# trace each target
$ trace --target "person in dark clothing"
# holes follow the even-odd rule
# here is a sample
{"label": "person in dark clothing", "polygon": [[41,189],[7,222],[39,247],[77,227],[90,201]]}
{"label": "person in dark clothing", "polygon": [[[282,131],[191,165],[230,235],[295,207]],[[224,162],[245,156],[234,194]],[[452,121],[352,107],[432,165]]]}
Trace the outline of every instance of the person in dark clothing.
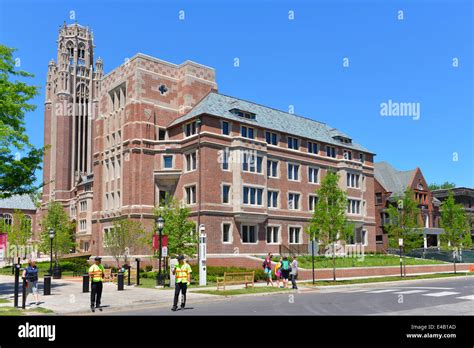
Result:
{"label": "person in dark clothing", "polygon": [[36,306],[40,304],[38,292],[37,288],[38,278],[38,269],[34,260],[29,260],[29,263],[27,267],[23,272],[22,277],[26,278],[28,291],[27,295],[27,297],[30,292],[33,293],[34,298],[36,302]]}

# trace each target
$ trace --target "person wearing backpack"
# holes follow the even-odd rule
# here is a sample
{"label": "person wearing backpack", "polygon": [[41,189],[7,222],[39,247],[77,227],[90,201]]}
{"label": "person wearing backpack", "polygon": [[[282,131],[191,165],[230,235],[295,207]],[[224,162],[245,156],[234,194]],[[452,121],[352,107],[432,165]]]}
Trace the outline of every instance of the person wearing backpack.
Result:
{"label": "person wearing backpack", "polygon": [[[23,272],[22,277],[26,279],[27,283],[27,289],[29,290],[26,296],[31,292],[33,293],[34,298],[36,301],[36,305],[40,304],[37,287],[38,279],[38,269],[34,260],[29,260],[29,264]],[[25,302],[26,304],[26,299]]]}
{"label": "person wearing backpack", "polygon": [[271,260],[272,256],[269,252],[263,263],[263,265],[262,265],[264,270],[267,284],[267,287],[271,282],[272,288],[273,286],[272,274],[271,265]]}
{"label": "person wearing backpack", "polygon": [[291,269],[290,263],[287,256],[286,258],[286,256],[282,258],[280,270],[281,268],[281,276],[283,280],[283,288],[287,288],[288,284],[288,281]]}
{"label": "person wearing backpack", "polygon": [[280,288],[281,273],[281,269],[280,268],[281,264],[280,262],[276,262],[275,267],[275,274],[277,283],[277,287]]}

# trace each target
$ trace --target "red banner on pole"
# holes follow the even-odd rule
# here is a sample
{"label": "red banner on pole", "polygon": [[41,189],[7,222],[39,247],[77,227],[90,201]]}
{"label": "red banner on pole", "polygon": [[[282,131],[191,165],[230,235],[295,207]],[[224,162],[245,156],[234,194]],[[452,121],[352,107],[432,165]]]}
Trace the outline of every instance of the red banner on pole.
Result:
{"label": "red banner on pole", "polygon": [[[152,244],[153,250],[159,250],[159,238],[157,234],[155,234],[153,235]],[[167,247],[168,245],[168,236],[166,235],[162,235],[162,247]]]}

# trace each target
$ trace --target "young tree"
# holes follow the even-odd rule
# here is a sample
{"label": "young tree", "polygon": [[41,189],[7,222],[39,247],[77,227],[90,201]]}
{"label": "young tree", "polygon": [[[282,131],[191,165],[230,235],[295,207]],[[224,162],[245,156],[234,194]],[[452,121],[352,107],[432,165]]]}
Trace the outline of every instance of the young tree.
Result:
{"label": "young tree", "polygon": [[121,256],[124,260],[124,264],[127,264],[130,251],[131,250],[141,245],[143,238],[144,230],[140,221],[133,220],[125,218],[115,221],[112,228],[104,236],[104,246],[111,254],[119,265]]}
{"label": "young tree", "polygon": [[[9,230],[8,235],[8,242],[10,246],[15,246],[18,253],[21,249],[26,250],[26,245],[28,241],[32,235],[32,230],[31,221],[22,211],[16,210],[13,216],[13,224]],[[23,257],[27,257],[24,254]],[[20,257],[19,253],[17,256]]]}
{"label": "young tree", "polygon": [[464,207],[460,204],[455,203],[453,192],[449,192],[448,198],[441,204],[441,214],[440,225],[444,230],[444,234],[440,235],[442,243],[446,244],[453,252],[453,261],[454,273],[456,273],[456,260],[455,255],[459,253],[463,248],[469,248],[472,244],[469,222],[467,217],[464,211]]}
{"label": "young tree", "polygon": [[45,253],[49,254],[50,250],[50,243],[49,230],[52,228],[56,234],[53,240],[53,255],[56,263],[61,256],[71,252],[71,249],[75,247],[74,238],[74,224],[70,221],[68,216],[61,204],[57,202],[53,202],[49,204],[47,212],[41,221],[42,231],[40,237],[40,250]]}
{"label": "young tree", "polygon": [[[414,198],[414,192],[409,188],[405,190],[403,197],[396,197],[397,205],[391,205],[386,209],[389,216],[389,223],[387,226],[389,241],[389,247],[394,248],[399,248],[399,239],[403,239],[403,247],[405,251],[409,251],[422,245],[423,241],[423,236],[420,232],[420,210],[418,207],[418,203]],[[403,267],[405,268],[404,258],[402,258]]]}
{"label": "young tree", "polygon": [[[189,209],[180,205],[177,199],[171,196],[169,196],[163,200],[160,207],[156,207],[154,212],[156,217],[161,216],[164,220],[164,224],[163,235],[168,235],[168,247],[169,255],[184,255],[188,257],[192,257],[196,255],[197,251],[198,235],[194,232],[196,228],[195,222],[189,219]],[[147,240],[151,245],[152,237],[156,232],[156,227]]]}
{"label": "young tree", "polygon": [[41,169],[44,149],[38,149],[31,145],[26,134],[24,117],[26,112],[35,110],[36,106],[28,102],[38,94],[38,86],[30,86],[23,82],[10,80],[14,77],[32,77],[33,75],[21,70],[16,70],[13,55],[14,49],[0,45],[0,198],[16,194],[32,193],[36,191],[35,182],[36,178],[34,174],[37,169]]}
{"label": "young tree", "polygon": [[318,198],[310,223],[306,231],[310,236],[311,240],[317,240],[325,249],[330,248],[332,253],[333,269],[333,280],[336,281],[336,268],[335,255],[336,243],[339,241],[346,242],[350,235],[353,234],[353,226],[347,222],[346,214],[348,202],[346,193],[338,187],[339,177],[338,173],[329,172],[322,181],[320,188],[316,191]]}

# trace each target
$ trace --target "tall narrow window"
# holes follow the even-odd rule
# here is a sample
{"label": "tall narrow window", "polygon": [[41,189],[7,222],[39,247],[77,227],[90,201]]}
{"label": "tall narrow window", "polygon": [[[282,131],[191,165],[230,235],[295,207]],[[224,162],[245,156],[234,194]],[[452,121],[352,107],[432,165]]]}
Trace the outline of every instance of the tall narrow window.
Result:
{"label": "tall narrow window", "polygon": [[185,188],[185,192],[186,196],[185,198],[186,200],[186,204],[190,205],[196,203],[196,186],[189,186]]}
{"label": "tall narrow window", "polygon": [[230,202],[230,190],[231,186],[229,185],[222,185],[222,203],[227,204],[231,203]]}
{"label": "tall narrow window", "polygon": [[225,121],[222,121],[222,134],[225,135],[230,135],[230,133],[229,122]]}
{"label": "tall narrow window", "polygon": [[308,181],[311,183],[318,183],[318,175],[319,169],[314,167],[308,167]]}
{"label": "tall narrow window", "polygon": [[267,206],[270,208],[278,208],[278,196],[279,192],[278,191],[274,191],[268,190],[267,193]]}
{"label": "tall narrow window", "polygon": [[230,243],[231,241],[231,223],[223,223],[222,226],[222,242],[225,243]]}

